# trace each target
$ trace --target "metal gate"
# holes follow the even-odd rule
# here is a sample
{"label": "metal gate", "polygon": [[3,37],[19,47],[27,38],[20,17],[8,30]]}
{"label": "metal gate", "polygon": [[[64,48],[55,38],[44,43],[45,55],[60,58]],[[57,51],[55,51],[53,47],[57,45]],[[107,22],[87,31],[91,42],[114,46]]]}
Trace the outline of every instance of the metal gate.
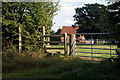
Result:
{"label": "metal gate", "polygon": [[117,57],[116,52],[117,47],[116,45],[117,43],[118,42],[112,39],[111,38],[110,33],[77,33],[75,34],[70,36],[70,44],[71,42],[70,47],[70,55],[73,54],[78,55],[76,56],[80,56],[80,58],[87,60],[95,61],[99,61],[107,59],[113,57]]}

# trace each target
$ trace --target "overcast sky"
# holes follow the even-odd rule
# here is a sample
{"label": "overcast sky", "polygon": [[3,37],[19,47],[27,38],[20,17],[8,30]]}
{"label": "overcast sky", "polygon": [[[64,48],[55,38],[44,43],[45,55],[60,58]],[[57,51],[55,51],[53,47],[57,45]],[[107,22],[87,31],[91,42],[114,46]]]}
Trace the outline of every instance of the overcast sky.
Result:
{"label": "overcast sky", "polygon": [[107,5],[108,2],[104,0],[60,0],[60,3],[59,4],[61,7],[60,11],[58,11],[58,15],[55,16],[53,20],[53,23],[55,23],[52,28],[52,30],[58,31],[56,30],[63,27],[61,26],[72,26],[73,23],[74,25],[74,20],[73,22],[74,18],[73,20],[73,15],[75,15],[75,8],[80,7],[81,7],[85,4],[89,4],[87,3],[91,4],[96,3]]}

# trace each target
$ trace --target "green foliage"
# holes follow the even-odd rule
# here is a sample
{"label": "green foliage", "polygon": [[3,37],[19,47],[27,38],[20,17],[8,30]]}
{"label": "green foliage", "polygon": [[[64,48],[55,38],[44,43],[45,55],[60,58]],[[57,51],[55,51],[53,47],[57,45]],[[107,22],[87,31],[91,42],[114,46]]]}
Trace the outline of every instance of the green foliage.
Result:
{"label": "green foliage", "polygon": [[34,55],[34,57],[30,56],[26,56],[22,54],[15,56],[15,53],[14,55],[15,57],[10,61],[7,63],[8,62],[3,62],[3,78],[19,78],[24,77],[22,78],[28,77],[28,78],[32,77],[47,78],[109,78],[119,78],[120,70],[119,71],[120,64],[112,64],[107,61],[104,61],[100,63],[92,63],[88,61],[81,60],[80,58],[75,56],[73,57],[62,57],[56,56],[45,58],[43,56],[39,58],[37,57],[39,56],[38,54],[36,58]]}
{"label": "green foliage", "polygon": [[95,3],[96,4],[84,4],[86,5],[81,8],[76,8],[75,10],[76,14],[73,16],[75,21],[77,22],[73,25],[74,27],[79,26],[78,33],[84,33],[82,32],[87,33],[94,33],[107,32],[107,31],[109,28],[108,17],[109,13],[107,8],[106,6]]}
{"label": "green foliage", "polygon": [[[50,41],[61,41],[61,37],[52,37],[51,36]],[[56,33],[53,33],[53,31],[51,31],[51,35],[60,35],[61,33],[61,29],[59,28]]]}
{"label": "green foliage", "polygon": [[61,29],[59,28],[55,34],[61,34]]}
{"label": "green foliage", "polygon": [[8,52],[7,53],[3,52],[2,58],[3,66],[3,70],[4,68],[3,72],[5,72],[16,71],[20,69],[22,72],[22,68],[24,70],[30,69],[32,67],[36,67],[34,66],[39,67],[36,65],[40,62],[37,61],[43,59],[41,57],[45,56],[42,54],[41,55],[41,51],[37,52],[38,51],[34,52],[36,51],[25,51],[20,54],[16,51],[8,50]]}
{"label": "green foliage", "polygon": [[9,52],[7,53],[5,53],[2,55],[3,59],[2,58],[3,64],[3,73],[15,71],[20,71],[18,70],[22,71],[26,70],[25,71],[32,68],[44,68],[53,66],[59,64],[58,62],[60,61],[64,61],[65,60],[59,57],[60,56],[56,57],[58,56],[50,57],[46,57],[45,58],[46,54],[41,54],[42,50],[37,52],[38,51],[34,52],[36,51],[25,51],[19,54],[18,52],[9,50]]}
{"label": "green foliage", "polygon": [[22,38],[23,48],[28,49],[30,49],[30,46],[33,47],[33,43],[35,45],[39,44],[39,41],[42,40],[42,27],[45,26],[46,26],[45,31],[46,29],[46,34],[50,34],[51,26],[53,25],[52,20],[53,22],[53,17],[57,14],[55,13],[59,10],[59,6],[57,1],[56,3],[50,2],[3,2],[2,7],[2,14],[3,14],[2,16],[3,20],[2,25],[3,37],[3,41],[12,42],[12,43],[17,45],[18,46],[19,29],[20,26],[22,30]]}
{"label": "green foliage", "polygon": [[112,35],[112,37],[119,41],[120,41],[120,0],[119,2],[115,2],[111,4],[108,6],[110,13],[110,17],[109,18],[111,26],[110,32]]}
{"label": "green foliage", "polygon": [[0,26],[1,28],[2,18],[2,3],[0,1]]}
{"label": "green foliage", "polygon": [[117,47],[118,45],[118,47],[116,51],[116,54],[118,54],[118,58],[117,59],[113,59],[113,61],[118,62],[120,62],[120,50],[118,50],[120,47],[120,0],[119,2],[115,2],[109,5],[108,6],[110,12],[110,16],[109,19],[111,27],[110,32],[111,33],[113,38],[118,41]]}

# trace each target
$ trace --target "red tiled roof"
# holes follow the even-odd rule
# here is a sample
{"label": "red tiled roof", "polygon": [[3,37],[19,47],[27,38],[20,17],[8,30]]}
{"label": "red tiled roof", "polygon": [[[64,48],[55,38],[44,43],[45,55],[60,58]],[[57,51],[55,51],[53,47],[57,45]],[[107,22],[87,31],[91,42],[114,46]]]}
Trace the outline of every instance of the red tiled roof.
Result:
{"label": "red tiled roof", "polygon": [[74,28],[71,26],[63,26],[61,32],[61,34],[67,33],[68,34],[73,34],[77,32],[76,30],[79,28]]}
{"label": "red tiled roof", "polygon": [[55,33],[54,29],[53,32],[54,33]]}

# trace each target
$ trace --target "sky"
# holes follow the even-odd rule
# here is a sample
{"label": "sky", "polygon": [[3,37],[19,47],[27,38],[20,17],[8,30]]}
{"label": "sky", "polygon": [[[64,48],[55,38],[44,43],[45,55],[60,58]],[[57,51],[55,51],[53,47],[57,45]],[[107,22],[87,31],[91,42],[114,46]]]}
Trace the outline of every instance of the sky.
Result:
{"label": "sky", "polygon": [[97,3],[107,5],[108,2],[104,0],[60,0],[59,5],[61,6],[60,11],[56,12],[59,13],[54,17],[53,22],[54,23],[56,23],[52,26],[52,30],[56,31],[55,32],[60,28],[62,29],[62,26],[71,26],[76,22],[72,20],[74,20],[73,15],[75,15],[75,8],[79,7],[79,8],[83,6],[85,5],[83,4],[89,4],[87,3],[92,4]]}

